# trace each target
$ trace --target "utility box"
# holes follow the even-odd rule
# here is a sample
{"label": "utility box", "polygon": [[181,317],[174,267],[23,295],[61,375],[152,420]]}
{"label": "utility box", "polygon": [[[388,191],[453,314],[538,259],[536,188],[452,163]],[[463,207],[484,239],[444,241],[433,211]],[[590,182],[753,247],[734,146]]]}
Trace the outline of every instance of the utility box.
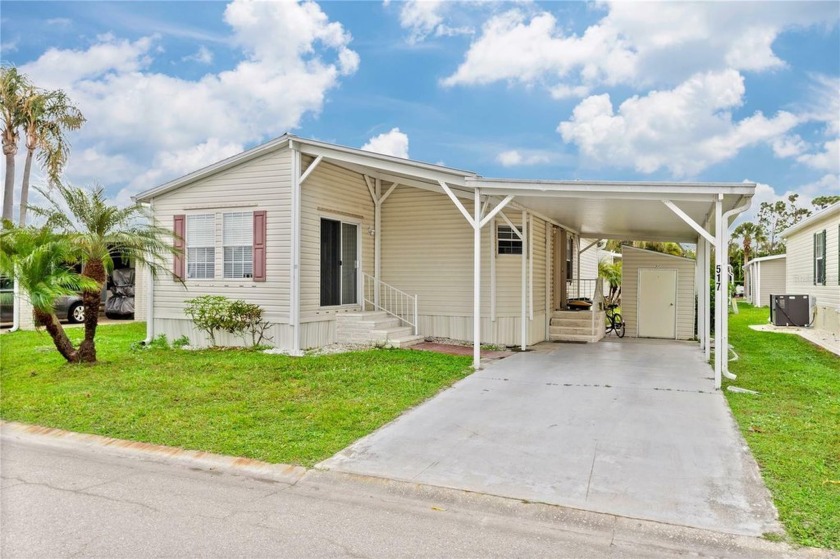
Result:
{"label": "utility box", "polygon": [[813,298],[808,295],[770,295],[770,318],[772,323],[776,326],[787,326],[806,327],[810,325],[812,314],[812,308],[814,304]]}

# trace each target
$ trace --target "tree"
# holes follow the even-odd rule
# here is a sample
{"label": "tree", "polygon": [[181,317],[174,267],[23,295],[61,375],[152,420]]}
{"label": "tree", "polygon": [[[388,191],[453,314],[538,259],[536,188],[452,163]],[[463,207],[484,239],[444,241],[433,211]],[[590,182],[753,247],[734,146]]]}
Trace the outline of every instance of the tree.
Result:
{"label": "tree", "polygon": [[2,66],[0,70],[0,116],[2,116],[2,146],[6,164],[2,216],[2,220],[11,220],[13,216],[14,187],[15,173],[15,156],[17,155],[20,130],[23,123],[23,101],[31,87],[27,78],[14,67],[10,66]]}
{"label": "tree", "polygon": [[0,274],[14,278],[28,296],[33,307],[36,321],[45,327],[60,354],[69,362],[79,362],[79,353],[67,336],[54,312],[54,302],[58,297],[73,294],[85,289],[95,289],[95,282],[80,275],[73,268],[75,250],[67,236],[58,235],[47,228],[36,229],[15,227],[7,220],[0,235]]}
{"label": "tree", "polygon": [[825,195],[816,197],[812,201],[812,205],[818,210],[823,209],[840,201],[840,195]]}
{"label": "tree", "polygon": [[617,304],[621,293],[622,271],[622,260],[618,260],[612,263],[602,260],[598,264],[598,276],[604,279],[609,283],[610,289],[609,293],[606,298],[608,304]]}
{"label": "tree", "polygon": [[31,206],[32,213],[44,219],[45,226],[66,238],[72,247],[72,258],[82,265],[82,276],[91,280],[82,291],[85,314],[85,329],[84,338],[78,349],[79,362],[96,362],[95,340],[102,287],[107,279],[107,274],[113,267],[112,254],[149,266],[154,276],[161,269],[165,256],[174,252],[171,231],[157,226],[142,206],[136,204],[122,209],[108,203],[103,188],[99,187],[88,190],[58,182],[51,191],[35,188],[46,200],[45,207]]}
{"label": "tree", "polygon": [[31,87],[23,102],[22,111],[23,127],[25,135],[25,145],[27,150],[21,188],[19,224],[25,227],[32,161],[35,151],[40,150],[39,158],[47,171],[50,182],[54,184],[59,181],[60,174],[68,158],[69,146],[65,137],[65,131],[78,129],[85,121],[84,116],[72,103],[66,94],[61,90],[47,91]]}
{"label": "tree", "polygon": [[736,227],[731,236],[733,240],[741,239],[743,251],[743,265],[745,266],[748,261],[752,259],[752,243],[754,242],[759,245],[766,242],[766,234],[761,226],[751,222],[743,222]]}
{"label": "tree", "polygon": [[785,246],[778,236],[781,232],[812,214],[807,208],[801,208],[796,205],[799,194],[790,194],[786,200],[780,200],[773,203],[767,202],[762,202],[759,209],[758,218],[759,225],[763,228],[766,234],[766,240],[763,246],[762,250],[768,254],[780,254],[785,252]]}

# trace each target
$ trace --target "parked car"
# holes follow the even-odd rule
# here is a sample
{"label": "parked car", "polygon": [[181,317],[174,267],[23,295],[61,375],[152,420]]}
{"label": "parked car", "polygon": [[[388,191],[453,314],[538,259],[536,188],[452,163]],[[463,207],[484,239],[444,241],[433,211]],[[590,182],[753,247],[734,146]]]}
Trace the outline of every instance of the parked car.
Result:
{"label": "parked car", "polygon": [[0,322],[5,323],[11,323],[13,320],[13,281],[9,278],[0,275]]}
{"label": "parked car", "polygon": [[82,295],[69,295],[60,297],[55,302],[55,315],[60,319],[66,318],[71,323],[80,323],[85,321],[85,312]]}

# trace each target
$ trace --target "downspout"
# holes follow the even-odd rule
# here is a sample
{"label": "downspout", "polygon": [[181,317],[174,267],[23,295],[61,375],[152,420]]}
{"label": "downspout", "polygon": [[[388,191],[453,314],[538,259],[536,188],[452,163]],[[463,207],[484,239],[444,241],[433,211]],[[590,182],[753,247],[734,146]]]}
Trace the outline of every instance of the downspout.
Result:
{"label": "downspout", "polygon": [[13,287],[13,324],[8,332],[14,332],[20,330],[20,291],[19,282],[14,278]]}
{"label": "downspout", "polygon": [[[147,308],[146,319],[147,323],[146,334],[146,338],[141,342],[145,346],[150,345],[154,337],[154,286],[155,280],[151,266],[145,266],[149,269],[146,270],[147,276]],[[154,221],[154,204],[152,199],[148,205],[151,218]]]}
{"label": "downspout", "polygon": [[721,310],[721,323],[720,335],[715,336],[720,339],[720,344],[715,343],[717,350],[723,349],[722,360],[722,375],[728,379],[735,380],[737,376],[728,371],[729,351],[729,346],[728,342],[729,338],[728,329],[729,299],[728,280],[729,274],[728,270],[729,266],[728,244],[729,238],[729,228],[728,219],[732,216],[739,214],[748,209],[751,205],[751,197],[743,204],[723,213],[721,227],[723,245],[721,278],[726,298],[726,303]]}

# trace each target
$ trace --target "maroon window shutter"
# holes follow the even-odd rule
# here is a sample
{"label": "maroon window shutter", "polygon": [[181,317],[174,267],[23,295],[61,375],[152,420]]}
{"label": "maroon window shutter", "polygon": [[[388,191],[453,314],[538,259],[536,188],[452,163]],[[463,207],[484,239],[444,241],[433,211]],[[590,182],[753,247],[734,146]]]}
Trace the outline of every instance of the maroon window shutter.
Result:
{"label": "maroon window shutter", "polygon": [[174,244],[176,251],[174,255],[173,266],[173,274],[176,279],[181,280],[185,279],[184,267],[185,259],[185,214],[174,215],[173,222]]}
{"label": "maroon window shutter", "polygon": [[266,282],[266,211],[254,211],[253,216],[253,281]]}

